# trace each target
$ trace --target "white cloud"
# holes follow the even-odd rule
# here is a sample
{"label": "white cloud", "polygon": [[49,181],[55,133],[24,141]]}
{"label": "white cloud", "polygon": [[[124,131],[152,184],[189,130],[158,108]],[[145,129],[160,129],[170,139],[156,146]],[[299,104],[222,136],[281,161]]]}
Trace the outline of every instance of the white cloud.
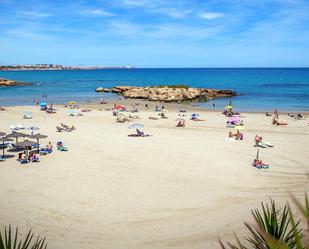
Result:
{"label": "white cloud", "polygon": [[37,12],[29,11],[25,11],[23,12],[18,12],[17,15],[22,16],[36,18],[41,18],[53,16],[52,15],[51,13]]}
{"label": "white cloud", "polygon": [[200,13],[199,16],[200,17],[204,19],[210,20],[219,18],[224,16],[224,14],[223,13],[215,12],[202,12],[204,13]]}
{"label": "white cloud", "polygon": [[110,12],[106,11],[103,9],[95,8],[97,9],[84,9],[78,12],[82,15],[87,16],[107,17],[115,16],[114,15],[114,14]]}
{"label": "white cloud", "polygon": [[178,19],[183,18],[191,12],[190,10],[182,11],[184,10],[168,9],[161,9],[160,13],[164,13],[169,16],[173,18]]}
{"label": "white cloud", "polygon": [[178,2],[176,3],[172,1],[164,0],[123,0],[122,4],[129,7],[137,8],[141,8],[147,11],[154,13],[165,15],[175,19],[178,19],[183,18],[193,11],[191,11],[183,5],[182,1],[178,0]]}
{"label": "white cloud", "polygon": [[190,25],[170,24],[169,23],[158,25],[142,25],[134,23],[113,21],[109,24],[108,29],[104,31],[106,35],[111,33],[125,37],[141,39],[142,38],[147,41],[154,39],[177,39],[181,38],[185,41],[186,40],[197,40],[214,37],[219,33],[222,32],[223,26],[203,27],[198,27]]}
{"label": "white cloud", "polygon": [[93,15],[102,16],[113,16],[114,14],[110,12],[104,11],[106,10],[99,9],[95,9],[89,12],[93,14]]}

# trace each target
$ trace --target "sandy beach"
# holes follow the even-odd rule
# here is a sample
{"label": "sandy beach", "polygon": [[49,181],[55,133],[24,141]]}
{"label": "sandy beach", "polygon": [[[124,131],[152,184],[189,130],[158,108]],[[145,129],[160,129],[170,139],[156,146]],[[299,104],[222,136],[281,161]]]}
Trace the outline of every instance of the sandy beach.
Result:
{"label": "sandy beach", "polygon": [[[9,107],[0,113],[0,131],[9,133],[11,124],[35,125],[40,127],[40,133],[48,135],[47,139],[40,140],[44,147],[50,140],[54,145],[60,140],[69,148],[68,152],[54,151],[51,155],[41,156],[41,162],[23,165],[16,161],[16,156],[0,163],[0,196],[1,200],[0,223],[2,227],[9,224],[20,227],[20,231],[26,231],[30,228],[36,233],[47,237],[48,249],[96,249],[100,248],[117,249],[157,249],[176,248],[185,249],[220,248],[217,239],[230,240],[235,232],[241,237],[247,233],[242,221],[252,222],[251,209],[259,207],[261,201],[268,201],[270,197],[282,204],[289,199],[290,192],[300,199],[309,188],[309,135],[308,119],[295,121],[285,114],[279,118],[288,121],[288,126],[272,126],[270,118],[261,113],[242,113],[245,126],[243,141],[227,141],[227,136],[230,129],[226,127],[226,117],[219,112],[203,110],[188,106],[166,105],[168,119],[150,120],[149,116],[154,116],[154,102],[147,111],[142,101],[139,114],[140,119],[127,123],[117,123],[111,112],[98,109],[106,107],[89,105],[92,111],[80,117],[70,117],[67,113],[68,109],[59,106],[56,114],[49,115],[39,110],[38,106],[26,107]],[[253,146],[256,133],[273,144],[274,148],[260,149],[260,157],[270,165],[270,169],[256,169],[250,165],[257,152],[257,148]],[[142,131],[153,136],[147,137],[127,137],[135,131],[127,128],[132,123],[141,123],[145,125]],[[180,108],[187,108],[186,127],[177,129],[175,120]],[[57,133],[55,127],[61,123],[76,126],[76,131]],[[196,110],[205,121],[195,122],[189,120],[189,114]],[[31,111],[34,118],[27,120],[22,118],[24,111]]]}

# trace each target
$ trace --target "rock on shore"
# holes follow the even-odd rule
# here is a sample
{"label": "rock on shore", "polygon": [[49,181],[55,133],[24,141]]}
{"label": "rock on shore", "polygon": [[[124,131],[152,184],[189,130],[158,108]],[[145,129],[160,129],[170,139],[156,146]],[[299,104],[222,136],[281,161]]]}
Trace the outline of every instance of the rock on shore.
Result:
{"label": "rock on shore", "polygon": [[238,94],[232,90],[221,90],[201,88],[179,87],[168,86],[158,87],[146,87],[124,86],[116,86],[111,89],[100,87],[96,89],[96,92],[110,92],[117,93],[122,95],[126,98],[139,99],[145,99],[150,101],[173,102],[196,101],[207,101],[216,98],[236,96]]}
{"label": "rock on shore", "polygon": [[3,87],[18,86],[31,85],[31,83],[20,82],[6,79],[1,79],[0,77],[0,87]]}

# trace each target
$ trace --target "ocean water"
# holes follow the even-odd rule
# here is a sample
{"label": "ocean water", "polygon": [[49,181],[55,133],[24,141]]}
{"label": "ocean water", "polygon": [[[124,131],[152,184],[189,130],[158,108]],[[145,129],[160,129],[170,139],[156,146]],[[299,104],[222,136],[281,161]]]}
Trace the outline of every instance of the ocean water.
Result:
{"label": "ocean water", "polygon": [[[43,94],[48,94],[47,102],[62,103],[72,100],[83,102],[90,101],[95,101],[100,97],[107,99],[117,98],[117,95],[109,93],[96,93],[94,89],[101,86],[109,88],[118,85],[126,85],[143,86],[156,85],[185,84],[194,87],[200,87],[220,89],[231,89],[237,91],[241,96],[214,100],[217,109],[221,108],[231,100],[236,109],[242,111],[263,111],[272,110],[276,108],[283,111],[305,111],[309,112],[309,68],[214,68],[208,69],[132,69],[84,70],[60,71],[0,71],[0,78],[4,78],[33,83],[33,85],[29,86],[5,88],[0,88],[0,106],[17,105],[33,105],[35,100],[40,101]],[[197,105],[207,108],[212,108],[212,102],[204,102]]]}

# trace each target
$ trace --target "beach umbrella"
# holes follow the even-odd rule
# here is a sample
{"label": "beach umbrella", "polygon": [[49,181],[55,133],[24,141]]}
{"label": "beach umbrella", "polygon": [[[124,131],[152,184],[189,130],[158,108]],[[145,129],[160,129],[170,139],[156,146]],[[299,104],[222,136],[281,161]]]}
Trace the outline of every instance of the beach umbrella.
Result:
{"label": "beach umbrella", "polygon": [[119,105],[115,107],[116,110],[125,109],[125,107],[121,105]]}
{"label": "beach umbrella", "polygon": [[239,125],[235,126],[234,125],[234,129],[239,130],[244,130],[245,128],[243,126]]}
{"label": "beach umbrella", "polygon": [[[0,139],[2,142],[1,146],[2,145],[3,154],[2,152],[2,157],[5,157],[5,147],[10,144],[7,142],[11,141],[15,141],[14,140],[4,136],[0,138]],[[4,133],[0,133],[1,134],[6,134]]]}
{"label": "beach umbrella", "polygon": [[201,116],[197,113],[194,113],[190,116]]}
{"label": "beach umbrella", "polygon": [[40,106],[43,107],[47,106],[46,102],[42,102],[41,101]]}
{"label": "beach umbrella", "polygon": [[72,101],[68,102],[68,105],[75,105],[77,103],[75,101]]}
{"label": "beach umbrella", "polygon": [[231,105],[227,105],[226,104],[225,109],[232,109],[234,107]]}
{"label": "beach umbrella", "polygon": [[160,111],[163,112],[167,113],[169,111],[167,109],[164,109]]}
{"label": "beach umbrella", "polygon": [[16,143],[18,143],[18,138],[23,137],[28,137],[28,135],[23,133],[18,132],[14,132],[12,133],[7,135],[6,137],[11,138],[15,138],[16,139]]}
{"label": "beach umbrella", "polygon": [[139,124],[135,123],[137,124],[133,124],[128,127],[130,129],[137,129],[142,128],[145,126],[143,124]]}
{"label": "beach umbrella", "polygon": [[38,140],[43,139],[44,139],[48,137],[49,136],[45,135],[38,133],[39,134],[30,135],[29,138],[33,139],[37,139],[38,149],[39,151],[40,149],[40,141]]}
{"label": "beach umbrella", "polygon": [[37,143],[33,141],[27,141],[29,140],[21,142],[16,143],[16,146],[19,147],[25,148],[27,152],[27,157],[28,155],[28,151],[30,146],[31,147],[37,144]]}

